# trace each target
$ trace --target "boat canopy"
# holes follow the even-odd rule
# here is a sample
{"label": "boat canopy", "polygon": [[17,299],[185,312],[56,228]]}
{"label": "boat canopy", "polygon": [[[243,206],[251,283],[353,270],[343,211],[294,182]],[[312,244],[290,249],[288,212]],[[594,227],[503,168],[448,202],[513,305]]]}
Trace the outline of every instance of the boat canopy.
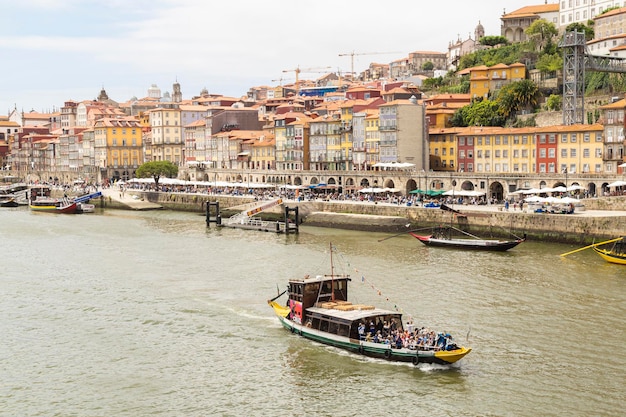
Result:
{"label": "boat canopy", "polygon": [[355,321],[373,317],[384,316],[392,316],[401,319],[401,313],[396,312],[394,311],[377,308],[366,310],[342,310],[330,309],[319,307],[309,307],[306,312],[330,316],[349,321]]}

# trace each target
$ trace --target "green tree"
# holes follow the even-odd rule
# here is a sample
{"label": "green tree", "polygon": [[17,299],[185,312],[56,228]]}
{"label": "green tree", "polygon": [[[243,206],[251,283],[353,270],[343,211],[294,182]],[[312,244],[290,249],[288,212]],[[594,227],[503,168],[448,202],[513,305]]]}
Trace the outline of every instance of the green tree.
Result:
{"label": "green tree", "polygon": [[422,65],[422,69],[425,71],[431,71],[434,69],[434,65],[431,61],[427,61]]}
{"label": "green tree", "polygon": [[434,90],[435,89],[440,88],[443,84],[443,78],[441,77],[437,77],[433,78],[429,78],[425,79],[422,83],[422,89],[426,91]]}
{"label": "green tree", "polygon": [[544,54],[540,56],[535,65],[535,68],[540,70],[544,73],[550,73],[555,72],[563,68],[563,59],[561,55],[557,53],[552,54]]}
{"label": "green tree", "polygon": [[586,25],[581,22],[577,22],[569,24],[564,31],[568,32],[572,31],[581,32],[585,34],[585,40],[588,41],[592,40],[594,36],[594,21],[590,20]]}
{"label": "green tree", "polygon": [[504,126],[506,119],[501,114],[499,104],[491,100],[480,100],[472,103],[457,110],[450,120],[450,125],[454,127],[479,126]]}
{"label": "green tree", "polygon": [[159,180],[163,176],[170,178],[175,178],[178,173],[178,167],[169,161],[151,161],[145,163],[138,167],[136,171],[136,176],[140,178],[145,178],[152,177],[154,180],[156,188],[158,189]]}
{"label": "green tree", "polygon": [[544,19],[536,19],[525,31],[526,35],[528,35],[531,43],[536,46],[537,50],[541,51],[545,49],[550,49],[554,44],[553,40],[558,34],[558,30],[555,24]]}
{"label": "green tree", "polygon": [[547,109],[551,111],[557,111],[561,110],[562,106],[562,96],[560,95],[553,94],[548,97],[548,98],[546,102]]}
{"label": "green tree", "polygon": [[479,42],[480,44],[488,46],[506,45],[510,44],[507,38],[503,36],[485,36],[481,38],[480,38]]}
{"label": "green tree", "polygon": [[539,96],[539,90],[536,84],[531,80],[526,79],[508,84],[502,88],[499,92],[496,100],[499,104],[501,109],[501,114],[506,118],[512,117],[517,112],[523,109],[527,109],[531,110],[537,107]]}

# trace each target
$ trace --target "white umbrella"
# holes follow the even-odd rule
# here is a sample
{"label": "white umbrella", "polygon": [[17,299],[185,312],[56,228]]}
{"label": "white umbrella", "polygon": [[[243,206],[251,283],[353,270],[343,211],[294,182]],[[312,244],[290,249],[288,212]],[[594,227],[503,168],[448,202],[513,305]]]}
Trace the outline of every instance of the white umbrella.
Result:
{"label": "white umbrella", "polygon": [[570,197],[565,197],[558,199],[557,203],[560,204],[571,204],[580,203],[580,200]]}
{"label": "white umbrella", "polygon": [[547,197],[546,199],[545,197],[543,201],[546,203],[553,204],[559,203],[559,202],[561,199],[557,197]]}
{"label": "white umbrella", "polygon": [[533,203],[544,202],[545,200],[544,198],[536,196],[529,196],[531,197],[527,197],[524,199],[526,202]]}
{"label": "white umbrella", "polygon": [[523,193],[526,194],[537,194],[541,193],[546,192],[545,189],[541,189],[531,188],[532,189],[523,190]]}
{"label": "white umbrella", "polygon": [[485,194],[485,192],[478,191],[474,190],[449,190],[445,192],[444,191],[443,195],[448,196],[457,196],[476,197],[481,196]]}
{"label": "white umbrella", "polygon": [[574,185],[567,187],[567,191],[574,191],[581,190],[585,190],[585,188],[579,185]]}
{"label": "white umbrella", "polygon": [[623,163],[619,165],[617,166],[621,168],[626,168],[626,162],[624,163]]}
{"label": "white umbrella", "polygon": [[608,187],[618,187],[626,185],[626,181],[623,181],[619,180],[612,183],[608,184]]}
{"label": "white umbrella", "polygon": [[551,192],[565,192],[567,191],[566,187],[562,186],[559,186],[552,188]]}

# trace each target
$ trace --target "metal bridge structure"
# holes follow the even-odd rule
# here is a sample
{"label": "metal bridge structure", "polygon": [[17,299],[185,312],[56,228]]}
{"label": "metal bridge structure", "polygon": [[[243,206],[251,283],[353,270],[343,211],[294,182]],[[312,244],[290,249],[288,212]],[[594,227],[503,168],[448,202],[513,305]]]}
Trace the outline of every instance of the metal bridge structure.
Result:
{"label": "metal bridge structure", "polygon": [[586,46],[585,34],[583,32],[569,31],[564,34],[558,46],[563,49],[563,125],[581,124],[585,124],[584,99],[584,88],[585,70],[601,72],[618,73],[626,73],[626,60],[622,58],[607,56],[599,56],[590,54]]}

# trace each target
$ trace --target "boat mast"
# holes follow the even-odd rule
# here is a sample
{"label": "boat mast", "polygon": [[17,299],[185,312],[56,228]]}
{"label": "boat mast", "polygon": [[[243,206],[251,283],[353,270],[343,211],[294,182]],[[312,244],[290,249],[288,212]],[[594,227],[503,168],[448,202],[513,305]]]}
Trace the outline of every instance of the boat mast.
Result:
{"label": "boat mast", "polygon": [[332,242],[330,242],[330,254],[331,274],[331,301],[335,301],[334,290],[334,270],[333,257],[333,253]]}

